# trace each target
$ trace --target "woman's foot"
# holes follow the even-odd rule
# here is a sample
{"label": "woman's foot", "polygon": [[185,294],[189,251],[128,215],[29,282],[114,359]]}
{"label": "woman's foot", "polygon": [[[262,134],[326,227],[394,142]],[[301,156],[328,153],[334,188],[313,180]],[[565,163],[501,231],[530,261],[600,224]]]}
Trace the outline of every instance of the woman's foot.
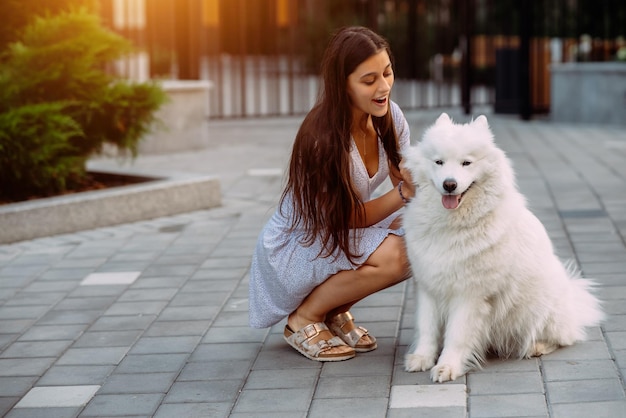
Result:
{"label": "woman's foot", "polygon": [[340,361],[349,359],[355,357],[355,350],[349,346],[338,337],[333,335],[328,328],[323,322],[308,324],[296,331],[288,324],[285,326],[284,335],[285,341],[304,356],[312,360],[319,361]]}
{"label": "woman's foot", "polygon": [[367,329],[355,325],[353,316],[347,311],[330,317],[325,322],[329,329],[357,352],[367,352],[375,350],[377,347],[377,342],[375,338],[368,333]]}

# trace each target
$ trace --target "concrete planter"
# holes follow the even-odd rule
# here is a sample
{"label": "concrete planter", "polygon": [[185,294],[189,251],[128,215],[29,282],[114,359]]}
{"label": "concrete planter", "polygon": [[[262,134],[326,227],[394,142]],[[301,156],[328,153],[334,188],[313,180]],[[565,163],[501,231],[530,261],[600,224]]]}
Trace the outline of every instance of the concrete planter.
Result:
{"label": "concrete planter", "polygon": [[595,62],[591,63],[577,63],[555,64],[551,65],[551,119],[560,122],[573,122],[607,124],[626,125],[626,63],[616,62]]}
{"label": "concrete planter", "polygon": [[164,125],[142,139],[139,145],[139,154],[158,154],[162,153],[186,151],[207,147],[208,139],[209,93],[212,87],[212,82],[196,80],[172,80],[161,82],[161,86],[169,97],[169,101],[157,112],[157,116]]}

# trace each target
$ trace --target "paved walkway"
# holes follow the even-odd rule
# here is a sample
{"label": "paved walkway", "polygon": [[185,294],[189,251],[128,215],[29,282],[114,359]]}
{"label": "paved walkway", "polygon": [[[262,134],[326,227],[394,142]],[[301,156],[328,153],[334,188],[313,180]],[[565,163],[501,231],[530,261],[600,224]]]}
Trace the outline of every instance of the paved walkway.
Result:
{"label": "paved walkway", "polygon": [[[9,417],[309,417],[545,417],[626,417],[624,378],[626,374],[626,134],[619,128],[562,125],[539,121],[523,123],[513,117],[489,116],[497,139],[515,163],[520,187],[551,235],[560,256],[577,260],[586,275],[596,277],[609,317],[603,327],[590,330],[590,340],[534,360],[490,361],[485,368],[449,384],[432,385],[426,373],[405,373],[401,361],[412,336],[414,305],[410,281],[365,299],[352,312],[379,340],[379,349],[346,362],[322,364],[307,360],[282,342],[282,323],[267,331],[247,328],[248,267],[256,238],[277,200],[291,144],[300,118],[211,122],[212,145],[208,149],[186,154],[140,157],[132,167],[144,170],[181,171],[216,174],[222,179],[223,206],[217,209],[0,246],[0,414]],[[407,112],[414,141],[438,113]],[[117,162],[102,159],[95,163],[105,168]],[[458,121],[468,119],[453,112]]]}

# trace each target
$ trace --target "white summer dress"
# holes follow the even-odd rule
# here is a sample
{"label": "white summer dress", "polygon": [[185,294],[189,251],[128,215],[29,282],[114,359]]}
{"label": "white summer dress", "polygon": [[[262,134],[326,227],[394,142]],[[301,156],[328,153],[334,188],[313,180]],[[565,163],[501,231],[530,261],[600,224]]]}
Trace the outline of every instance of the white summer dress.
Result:
{"label": "white summer dress", "polygon": [[[276,324],[295,310],[312,290],[331,276],[341,271],[359,268],[390,233],[401,236],[405,234],[402,229],[394,230],[387,228],[398,215],[399,211],[373,226],[357,229],[352,233],[361,234],[355,254],[362,254],[353,265],[343,253],[336,258],[318,256],[322,245],[316,241],[310,246],[302,245],[303,231],[288,232],[290,224],[289,217],[293,210],[290,199],[286,198],[283,203],[283,214],[278,208],[263,229],[258,239],[251,266],[249,289],[249,325],[254,328],[265,328]],[[370,177],[353,141],[351,151],[353,181],[364,202],[372,199],[372,193],[390,176],[387,155],[379,139],[379,171]],[[390,102],[393,119],[398,139],[400,152],[409,146],[410,140],[408,124],[400,109],[394,102]]]}

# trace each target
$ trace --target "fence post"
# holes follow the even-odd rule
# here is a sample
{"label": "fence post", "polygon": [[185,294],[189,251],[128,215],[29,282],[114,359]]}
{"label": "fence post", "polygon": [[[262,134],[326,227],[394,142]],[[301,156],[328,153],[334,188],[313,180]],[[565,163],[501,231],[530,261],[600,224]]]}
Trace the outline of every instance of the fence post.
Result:
{"label": "fence post", "polygon": [[472,22],[474,18],[472,3],[472,0],[463,0],[462,3],[463,34],[460,40],[462,52],[461,81],[461,99],[464,112],[468,116],[471,112],[471,96],[472,74],[472,52],[471,48],[472,30]]}
{"label": "fence post", "polygon": [[520,115],[523,120],[529,120],[531,117],[531,100],[530,77],[530,44],[532,28],[532,11],[533,3],[529,0],[523,0],[518,3],[520,6],[520,65],[519,69],[520,105]]}

